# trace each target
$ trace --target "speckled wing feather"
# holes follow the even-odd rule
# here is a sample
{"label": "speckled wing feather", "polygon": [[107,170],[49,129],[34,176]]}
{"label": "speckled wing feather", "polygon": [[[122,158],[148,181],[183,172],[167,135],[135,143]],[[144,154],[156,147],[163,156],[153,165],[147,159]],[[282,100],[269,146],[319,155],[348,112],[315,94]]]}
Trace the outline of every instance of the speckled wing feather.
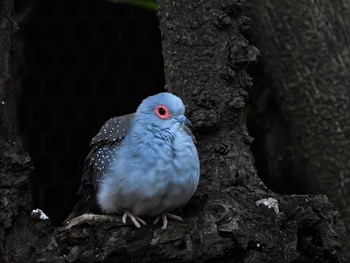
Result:
{"label": "speckled wing feather", "polygon": [[95,208],[97,204],[96,199],[96,193],[98,189],[99,182],[105,171],[115,156],[116,147],[118,147],[123,140],[129,129],[134,118],[134,114],[128,114],[108,120],[102,127],[97,135],[92,140],[90,144],[90,151],[85,159],[82,178],[80,187],[78,191],[78,195],[80,199],[73,209],[72,213],[68,217],[65,222],[90,210]]}

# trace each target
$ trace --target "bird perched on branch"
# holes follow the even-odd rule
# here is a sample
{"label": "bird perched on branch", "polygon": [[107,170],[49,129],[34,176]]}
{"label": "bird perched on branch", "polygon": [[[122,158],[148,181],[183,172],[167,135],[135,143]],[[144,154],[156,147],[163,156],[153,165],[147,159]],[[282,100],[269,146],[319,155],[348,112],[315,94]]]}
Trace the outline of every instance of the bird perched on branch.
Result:
{"label": "bird perched on branch", "polygon": [[131,219],[134,225],[139,228],[145,223],[139,216],[156,216],[155,224],[161,218],[163,222],[163,229],[167,228],[167,217],[182,221],[181,217],[168,213],[174,209],[186,203],[194,193],[197,187],[200,173],[199,160],[192,133],[188,127],[191,123],[184,115],[185,108],[181,99],[170,93],[160,93],[144,99],[137,109],[136,113],[113,118],[107,121],[92,140],[90,145],[91,149],[85,161],[81,185],[78,191],[79,201],[66,221],[81,215],[86,212],[97,208],[104,214],[123,214],[122,220],[125,225],[127,217]]}

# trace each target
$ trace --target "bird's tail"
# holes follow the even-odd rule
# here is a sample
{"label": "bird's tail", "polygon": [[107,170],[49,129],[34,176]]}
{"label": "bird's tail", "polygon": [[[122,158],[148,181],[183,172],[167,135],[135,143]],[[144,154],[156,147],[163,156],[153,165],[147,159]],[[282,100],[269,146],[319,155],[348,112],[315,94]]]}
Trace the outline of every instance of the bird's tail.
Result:
{"label": "bird's tail", "polygon": [[85,196],[74,206],[74,207],[72,211],[63,223],[63,225],[67,224],[70,220],[83,214],[89,211],[96,209],[97,205],[97,203],[96,198],[89,195]]}

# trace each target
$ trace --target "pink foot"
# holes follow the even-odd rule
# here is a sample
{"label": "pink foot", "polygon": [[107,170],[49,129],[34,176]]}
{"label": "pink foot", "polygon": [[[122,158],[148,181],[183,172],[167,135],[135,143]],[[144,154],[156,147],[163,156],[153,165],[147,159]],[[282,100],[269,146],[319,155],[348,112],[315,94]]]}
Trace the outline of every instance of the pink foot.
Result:
{"label": "pink foot", "polygon": [[157,224],[160,218],[161,217],[162,217],[163,224],[162,229],[165,230],[167,228],[168,220],[167,218],[176,220],[180,222],[184,222],[183,221],[182,217],[169,213],[164,213],[162,216],[157,216],[153,223],[153,224]]}
{"label": "pink foot", "polygon": [[130,212],[126,210],[125,209],[122,219],[122,221],[125,225],[126,223],[127,217],[129,217],[133,223],[137,228],[141,228],[140,222],[142,225],[146,225],[146,222],[142,220],[142,219],[137,216],[135,216]]}

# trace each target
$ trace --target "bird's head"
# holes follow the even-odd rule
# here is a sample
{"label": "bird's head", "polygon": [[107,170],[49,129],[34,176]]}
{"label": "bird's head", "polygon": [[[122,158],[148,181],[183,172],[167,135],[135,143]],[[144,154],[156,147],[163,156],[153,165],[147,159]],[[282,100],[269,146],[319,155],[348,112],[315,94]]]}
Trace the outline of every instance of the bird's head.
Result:
{"label": "bird's head", "polygon": [[185,110],[185,106],[180,98],[170,93],[164,92],[149,97],[143,100],[136,112],[136,118],[139,120],[144,121],[158,128],[163,129],[168,129],[172,127],[177,124],[191,125],[191,122],[186,118],[184,114]]}

